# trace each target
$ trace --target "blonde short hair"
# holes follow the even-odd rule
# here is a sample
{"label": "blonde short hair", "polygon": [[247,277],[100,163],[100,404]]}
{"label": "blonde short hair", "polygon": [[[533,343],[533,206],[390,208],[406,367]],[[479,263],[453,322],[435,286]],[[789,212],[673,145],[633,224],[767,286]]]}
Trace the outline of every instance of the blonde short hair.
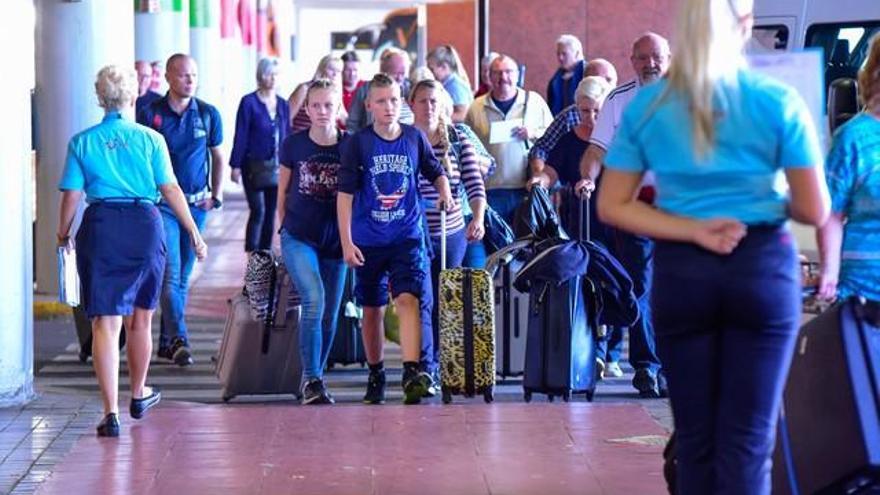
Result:
{"label": "blonde short hair", "polygon": [[575,92],[576,98],[589,98],[601,104],[612,88],[610,84],[605,78],[598,76],[588,76],[583,78],[577,87]]}
{"label": "blonde short hair", "polygon": [[138,85],[136,72],[130,68],[125,68],[115,65],[108,65],[99,70],[96,80],[95,85],[96,94],[98,99],[99,105],[107,111],[112,111],[124,109],[138,96]]}

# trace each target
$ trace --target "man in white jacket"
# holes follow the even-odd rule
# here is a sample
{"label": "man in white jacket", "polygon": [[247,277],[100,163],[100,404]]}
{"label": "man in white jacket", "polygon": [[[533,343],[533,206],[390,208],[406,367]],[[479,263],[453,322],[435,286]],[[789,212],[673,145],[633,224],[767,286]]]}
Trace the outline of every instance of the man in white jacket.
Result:
{"label": "man in white jacket", "polygon": [[515,210],[525,197],[528,168],[528,151],[554,118],[545,101],[538,93],[518,88],[516,84],[519,78],[518,66],[515,60],[505,55],[498,55],[491,64],[489,73],[493,88],[490,92],[476,99],[468,111],[465,122],[471,127],[497,162],[497,170],[486,181],[488,204],[511,224]]}

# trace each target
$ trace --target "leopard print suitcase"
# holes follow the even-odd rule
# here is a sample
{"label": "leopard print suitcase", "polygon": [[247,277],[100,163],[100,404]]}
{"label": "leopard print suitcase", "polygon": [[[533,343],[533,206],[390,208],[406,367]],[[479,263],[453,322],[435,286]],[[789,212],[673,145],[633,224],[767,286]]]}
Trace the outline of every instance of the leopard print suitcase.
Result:
{"label": "leopard print suitcase", "polygon": [[438,296],[439,300],[440,371],[443,403],[450,403],[453,395],[464,395],[468,398],[481,393],[488,404],[494,400],[495,368],[495,350],[494,295],[493,280],[489,272],[480,269],[459,268],[440,271]]}

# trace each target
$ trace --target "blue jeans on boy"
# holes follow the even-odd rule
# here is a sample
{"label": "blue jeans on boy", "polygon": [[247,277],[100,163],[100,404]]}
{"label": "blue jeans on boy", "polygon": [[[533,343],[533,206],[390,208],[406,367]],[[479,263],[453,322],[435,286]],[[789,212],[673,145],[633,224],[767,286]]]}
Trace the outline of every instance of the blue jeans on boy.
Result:
{"label": "blue jeans on boy", "polygon": [[[183,341],[184,345],[188,345],[188,332],[185,320],[185,311],[188,298],[188,284],[196,259],[189,234],[184,230],[168,204],[163,202],[158,207],[162,215],[166,239],[166,262],[160,301],[161,312],[159,342],[159,349],[170,348],[173,338],[178,337]],[[203,230],[208,211],[194,205],[189,205],[190,212],[199,231]]]}
{"label": "blue jeans on boy", "polygon": [[316,378],[321,378],[331,349],[337,325],[338,311],[343,293],[346,274],[346,268],[342,259],[333,259],[321,257],[315,248],[291,236],[286,230],[281,229],[281,248],[285,266],[301,298],[300,339],[300,348],[304,381]]}
{"label": "blue jeans on boy", "polygon": [[747,235],[729,256],[717,255],[690,243],[658,242],[653,298],[660,353],[668,381],[677,438],[676,448],[678,494],[770,494],[770,470],[778,415],[785,381],[794,351],[800,319],[800,275],[793,237],[784,227],[749,226]]}
{"label": "blue jeans on boy", "polygon": [[513,220],[516,210],[525,200],[527,191],[522,187],[517,189],[491,189],[487,190],[487,202],[509,225],[513,226]]}

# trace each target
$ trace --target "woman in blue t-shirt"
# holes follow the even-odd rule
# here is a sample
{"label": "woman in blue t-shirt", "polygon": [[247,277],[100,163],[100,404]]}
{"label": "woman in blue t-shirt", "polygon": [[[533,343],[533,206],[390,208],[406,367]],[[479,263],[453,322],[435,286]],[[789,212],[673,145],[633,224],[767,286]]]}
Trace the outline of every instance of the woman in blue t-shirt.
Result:
{"label": "woman in blue t-shirt", "polygon": [[[608,153],[598,200],[599,217],[620,228],[657,239],[652,299],[654,322],[660,358],[666,370],[676,431],[678,494],[739,493],[770,495],[770,462],[783,387],[793,353],[800,317],[800,276],[795,241],[785,224],[789,218],[818,227],[828,217],[829,205],[817,135],[803,100],[791,88],[746,69],[741,52],[753,25],[752,0],[684,0],[677,30],[679,40],[667,79],[641,89],[627,108]],[[656,173],[657,209],[635,199],[640,180],[648,170]],[[776,187],[776,180],[783,173],[790,191]]]}
{"label": "woman in blue t-shirt", "polygon": [[430,52],[427,57],[427,64],[436,79],[440,81],[452,100],[453,105],[452,122],[463,122],[469,107],[474,99],[469,79],[457,51],[452,45],[439,45]]}
{"label": "woman in blue t-shirt", "polygon": [[819,296],[829,299],[859,296],[880,302],[880,167],[880,74],[880,35],[875,35],[871,41],[867,59],[859,74],[859,88],[864,110],[836,131],[826,165],[827,180],[832,200],[832,214],[819,232],[818,240],[821,262]]}
{"label": "woman in blue t-shirt", "polygon": [[334,400],[323,383],[323,372],[333,341],[346,272],[341,249],[336,216],[337,173],[340,166],[340,144],[346,137],[336,129],[336,117],[340,103],[339,91],[330,80],[318,79],[309,84],[304,102],[311,124],[308,130],[297,132],[285,139],[280,153],[279,202],[277,210],[280,216],[282,252],[285,264],[302,299],[302,312],[300,324],[300,349],[303,366],[303,404],[332,404]]}

